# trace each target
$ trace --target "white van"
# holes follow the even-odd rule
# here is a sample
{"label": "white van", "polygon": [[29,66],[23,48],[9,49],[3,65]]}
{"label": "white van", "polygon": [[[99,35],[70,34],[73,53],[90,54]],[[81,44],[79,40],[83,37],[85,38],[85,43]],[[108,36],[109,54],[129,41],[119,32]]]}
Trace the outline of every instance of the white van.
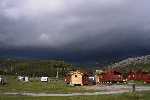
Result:
{"label": "white van", "polygon": [[41,77],[41,82],[48,82],[48,77]]}
{"label": "white van", "polygon": [[18,80],[22,81],[27,82],[29,81],[29,77],[25,76],[18,76]]}

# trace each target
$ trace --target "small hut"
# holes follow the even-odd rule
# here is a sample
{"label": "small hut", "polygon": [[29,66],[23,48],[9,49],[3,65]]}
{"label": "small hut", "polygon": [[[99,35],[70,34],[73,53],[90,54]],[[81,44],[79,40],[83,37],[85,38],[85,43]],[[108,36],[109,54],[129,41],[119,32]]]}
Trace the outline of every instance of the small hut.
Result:
{"label": "small hut", "polygon": [[[88,72],[82,71],[76,70],[78,71],[72,71],[66,75],[64,80],[65,82],[65,83],[76,86],[89,85],[89,83],[90,81],[88,80],[92,78],[90,76]],[[90,78],[89,78],[89,77],[90,77]]]}

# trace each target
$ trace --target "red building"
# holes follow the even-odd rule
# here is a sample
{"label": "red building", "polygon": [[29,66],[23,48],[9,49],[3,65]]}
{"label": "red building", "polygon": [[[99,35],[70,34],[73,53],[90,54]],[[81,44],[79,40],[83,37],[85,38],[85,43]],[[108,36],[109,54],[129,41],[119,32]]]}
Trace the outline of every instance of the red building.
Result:
{"label": "red building", "polygon": [[123,79],[122,73],[116,70],[109,70],[105,71],[101,74],[97,76],[98,82],[96,83],[113,83],[124,82],[124,77]]}
{"label": "red building", "polygon": [[150,74],[145,74],[143,77],[144,82],[146,83],[150,83]]}
{"label": "red building", "polygon": [[130,71],[128,75],[128,80],[135,80],[140,81],[144,81],[144,83],[150,83],[150,73],[141,71],[135,71],[137,72],[131,71]]}

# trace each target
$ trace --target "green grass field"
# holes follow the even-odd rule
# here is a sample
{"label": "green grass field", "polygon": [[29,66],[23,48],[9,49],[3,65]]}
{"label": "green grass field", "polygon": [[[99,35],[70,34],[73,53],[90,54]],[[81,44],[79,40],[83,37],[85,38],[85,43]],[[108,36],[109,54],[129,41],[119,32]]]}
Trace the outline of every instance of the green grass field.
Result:
{"label": "green grass field", "polygon": [[[14,76],[7,76],[8,84],[4,85],[5,86],[0,85],[0,92],[33,92],[37,93],[38,92],[53,93],[65,93],[80,92],[85,92],[88,90],[85,90],[81,87],[74,87],[64,84],[64,82],[63,81],[51,82],[47,83],[43,83],[39,81],[34,81],[25,83],[23,82],[17,81],[16,77]],[[89,91],[92,92],[92,91],[93,90]]]}
{"label": "green grass field", "polygon": [[150,90],[149,92],[135,93],[118,94],[112,95],[106,95],[88,96],[82,96],[58,97],[32,97],[28,96],[14,95],[3,95],[2,92],[32,92],[36,93],[40,92],[51,93],[65,93],[82,92],[95,92],[92,90],[84,90],[84,88],[80,87],[72,87],[67,85],[62,82],[64,81],[60,81],[45,83],[43,83],[39,81],[34,81],[25,83],[23,82],[17,81],[16,77],[14,76],[7,76],[8,84],[3,86],[1,84],[0,87],[0,100],[150,100]]}
{"label": "green grass field", "polygon": [[132,93],[128,94],[130,93],[126,94],[110,95],[106,95],[90,96],[82,96],[66,97],[36,97],[20,96],[12,96],[4,95],[0,95],[0,100],[150,100],[150,95],[149,95],[150,93],[148,92],[146,93],[140,93],[130,94]]}

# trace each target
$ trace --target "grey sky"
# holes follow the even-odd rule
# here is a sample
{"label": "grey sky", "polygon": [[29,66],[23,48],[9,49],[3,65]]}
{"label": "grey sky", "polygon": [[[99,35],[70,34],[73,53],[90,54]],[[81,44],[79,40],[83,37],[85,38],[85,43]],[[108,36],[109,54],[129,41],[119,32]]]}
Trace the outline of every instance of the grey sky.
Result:
{"label": "grey sky", "polygon": [[64,47],[71,48],[90,49],[105,48],[109,47],[118,48],[114,46],[126,45],[130,45],[149,46],[150,34],[150,15],[149,11],[150,7],[150,0],[0,0],[0,43],[3,48],[11,46],[15,46],[19,47],[28,46],[60,48]]}

